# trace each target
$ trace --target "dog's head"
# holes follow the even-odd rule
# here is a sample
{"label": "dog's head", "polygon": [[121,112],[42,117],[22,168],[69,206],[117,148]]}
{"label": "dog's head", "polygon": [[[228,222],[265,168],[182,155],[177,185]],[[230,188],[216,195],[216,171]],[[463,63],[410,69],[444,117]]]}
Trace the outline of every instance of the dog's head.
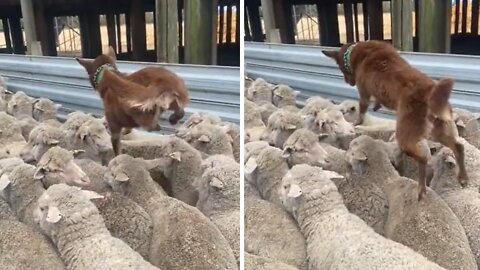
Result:
{"label": "dog's head", "polygon": [[110,45],[109,48],[106,54],[102,54],[98,56],[93,60],[75,58],[85,69],[87,72],[89,76],[90,83],[92,84],[92,87],[96,88],[95,85],[94,80],[94,76],[98,68],[103,65],[108,64],[112,65],[112,66],[116,67],[116,55],[115,50]]}
{"label": "dog's head", "polygon": [[[356,83],[354,75],[354,69],[348,70],[345,64],[345,55],[347,51],[347,49],[353,44],[345,44],[338,50],[322,50],[322,53],[336,61],[336,62],[344,76],[346,82],[352,86],[355,86]],[[349,56],[348,59],[352,59]]]}

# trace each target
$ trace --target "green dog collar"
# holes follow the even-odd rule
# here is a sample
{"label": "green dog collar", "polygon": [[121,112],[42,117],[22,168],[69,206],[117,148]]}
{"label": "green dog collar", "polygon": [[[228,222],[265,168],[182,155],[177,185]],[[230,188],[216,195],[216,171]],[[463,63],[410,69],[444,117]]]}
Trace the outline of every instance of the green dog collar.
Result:
{"label": "green dog collar", "polygon": [[348,73],[349,71],[350,75],[352,73],[351,69],[350,64],[351,53],[353,49],[356,45],[357,44],[351,44],[346,50],[343,55],[344,66]]}
{"label": "green dog collar", "polygon": [[116,67],[113,65],[109,63],[108,63],[98,67],[94,74],[93,79],[93,81],[95,85],[96,88],[102,79],[105,70],[112,71],[117,71]]}

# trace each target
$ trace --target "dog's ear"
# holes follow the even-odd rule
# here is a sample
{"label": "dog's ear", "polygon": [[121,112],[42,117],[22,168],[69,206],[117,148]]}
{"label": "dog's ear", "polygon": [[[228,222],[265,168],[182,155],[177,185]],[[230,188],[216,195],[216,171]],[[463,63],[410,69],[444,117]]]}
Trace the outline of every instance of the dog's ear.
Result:
{"label": "dog's ear", "polygon": [[92,60],[88,60],[84,59],[75,58],[77,61],[79,63],[85,68],[88,73],[91,73],[93,61]]}
{"label": "dog's ear", "polygon": [[322,50],[322,53],[328,57],[332,58],[332,59],[336,60],[338,56],[338,51],[336,50]]}
{"label": "dog's ear", "polygon": [[115,51],[115,49],[111,46],[110,45],[106,54],[109,57],[115,62],[117,59]]}

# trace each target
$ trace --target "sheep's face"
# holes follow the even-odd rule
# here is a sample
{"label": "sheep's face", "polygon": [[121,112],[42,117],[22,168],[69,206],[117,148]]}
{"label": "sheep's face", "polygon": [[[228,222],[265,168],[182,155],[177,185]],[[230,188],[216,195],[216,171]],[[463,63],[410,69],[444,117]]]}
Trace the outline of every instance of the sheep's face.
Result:
{"label": "sheep's face", "polygon": [[128,195],[129,188],[130,182],[130,178],[129,174],[134,172],[129,171],[128,165],[125,164],[129,164],[135,160],[131,157],[126,155],[120,155],[115,158],[111,160],[105,173],[104,177],[104,181],[111,187],[113,191],[118,192],[124,195]]}
{"label": "sheep's face", "polygon": [[287,142],[284,147],[282,155],[287,161],[290,167],[299,164],[307,164],[313,166],[317,166],[322,167],[327,166],[331,163],[328,158],[328,154],[318,142],[308,146],[298,143],[291,145]]}
{"label": "sheep's face", "polygon": [[109,151],[112,151],[112,147],[110,135],[105,127],[100,121],[96,120],[92,120],[87,122],[80,126],[76,132],[75,139],[77,142],[81,142],[86,145],[89,149],[93,151],[93,154],[105,153]]}
{"label": "sheep's face", "polygon": [[33,116],[32,115],[33,108],[32,103],[30,97],[29,97],[24,93],[20,91],[20,92],[15,93],[12,97],[12,99],[8,102],[7,107],[7,112],[11,115],[15,116],[16,117],[23,115]]}
{"label": "sheep's face", "polygon": [[343,115],[346,121],[353,123],[357,120],[358,116],[359,108],[358,101],[350,100],[345,100],[345,101],[338,105],[340,111]]}
{"label": "sheep's face", "polygon": [[55,119],[57,112],[57,108],[55,104],[50,100],[42,98],[35,100],[33,104],[33,118],[38,121],[43,121],[49,119]]}
{"label": "sheep's face", "polygon": [[24,162],[29,163],[40,160],[41,157],[51,148],[59,144],[60,143],[57,139],[51,138],[49,134],[47,134],[45,130],[32,130],[32,132],[30,133],[28,142],[21,151],[20,156],[24,161]]}
{"label": "sheep's face", "polygon": [[247,98],[252,101],[257,103],[258,102],[265,101],[271,103],[272,101],[272,86],[268,83],[262,79],[256,79],[248,89],[247,92]]}
{"label": "sheep's face", "polygon": [[289,87],[285,85],[277,85],[272,89],[273,91],[273,95],[272,100],[274,105],[278,107],[283,106],[291,105],[296,106],[295,101],[296,97],[299,93],[299,91],[295,91]]}
{"label": "sheep's face", "polygon": [[[309,128],[316,133],[336,134],[340,133],[341,134],[354,134],[354,128],[352,124],[346,121],[340,111],[336,110],[327,109],[322,111],[318,113],[313,121],[313,123]],[[312,122],[312,121],[307,120],[308,122]]]}
{"label": "sheep's face", "polygon": [[352,141],[348,150],[347,150],[345,158],[347,162],[351,165],[353,172],[358,174],[362,174],[365,166],[368,160],[367,152],[365,148],[367,146],[365,146],[363,138],[367,136],[360,136]]}
{"label": "sheep's face", "polygon": [[46,152],[39,161],[34,175],[34,179],[41,180],[44,186],[48,187],[52,185],[62,183],[73,186],[85,187],[90,184],[90,179],[86,174],[74,161],[74,155],[78,155],[78,152],[72,152],[58,147],[54,147]]}
{"label": "sheep's face", "polygon": [[453,152],[448,148],[444,147],[437,153],[432,157],[429,163],[434,170],[434,175],[430,175],[433,177],[438,175],[439,176],[436,181],[431,184],[432,188],[439,189],[437,188],[448,187],[452,188],[461,187],[456,179],[457,169],[457,165],[455,157]]}

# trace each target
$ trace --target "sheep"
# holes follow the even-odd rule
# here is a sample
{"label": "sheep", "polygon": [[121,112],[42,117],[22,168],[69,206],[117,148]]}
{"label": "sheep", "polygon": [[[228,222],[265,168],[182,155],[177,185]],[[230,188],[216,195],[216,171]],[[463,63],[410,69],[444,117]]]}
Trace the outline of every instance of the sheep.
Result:
{"label": "sheep", "polygon": [[0,261],[1,269],[8,270],[17,270],[15,269],[30,270],[45,269],[58,270],[65,269],[65,266],[56,250],[48,239],[38,231],[23,223],[17,220],[13,212],[8,209],[7,203],[0,199]]}
{"label": "sheep", "polygon": [[206,123],[200,123],[189,131],[184,138],[187,142],[202,153],[204,157],[209,157],[207,156],[218,154],[230,156],[233,158],[232,139],[222,128],[217,126]]}
{"label": "sheep", "polygon": [[13,94],[11,99],[8,103],[7,108],[7,113],[17,118],[20,116],[24,115],[28,116],[32,116],[33,109],[32,102],[32,98],[28,97],[23,91],[19,91],[14,94]]}
{"label": "sheep", "polygon": [[75,134],[80,126],[84,123],[90,120],[94,120],[95,118],[91,115],[80,111],[76,111],[67,115],[67,117],[66,121],[62,124],[61,129],[67,132],[67,133],[71,133]]}
{"label": "sheep", "polygon": [[29,133],[28,141],[22,149],[20,155],[21,158],[27,163],[38,161],[49,148],[56,146],[61,146],[68,149],[68,145],[65,138],[65,133],[60,129],[49,125],[45,123],[40,123]]}
{"label": "sheep", "polygon": [[[160,139],[165,135],[158,134],[158,133],[142,131],[143,130],[132,129],[129,133],[125,134],[122,134],[121,140],[124,141],[130,141],[149,140],[156,140]],[[109,130],[107,128],[107,132],[110,134]],[[123,146],[123,141],[122,144]]]}
{"label": "sheep", "polygon": [[245,252],[244,255],[244,269],[247,270],[298,270],[295,267],[276,261],[263,257],[258,256]]}
{"label": "sheep", "polygon": [[300,115],[296,114],[280,109],[274,113],[269,117],[268,122],[267,129],[262,137],[262,140],[267,140],[270,144],[279,148],[282,148],[284,143],[293,132],[297,129],[302,128],[305,126],[303,121]]}
{"label": "sheep", "polygon": [[[260,111],[261,119],[266,126],[268,124],[268,120],[271,115],[278,110],[279,110],[279,108],[269,102],[260,102],[257,104]],[[291,111],[287,109],[287,107],[282,108],[287,111]]]}
{"label": "sheep", "polygon": [[196,186],[199,193],[199,198],[196,207],[211,220],[218,228],[229,242],[237,261],[239,261],[240,233],[240,180],[240,171],[239,164],[230,157],[222,155],[213,155],[205,160],[202,164],[203,172],[202,177],[197,180]]}
{"label": "sheep", "polygon": [[263,79],[261,78],[257,78],[251,85],[248,89],[247,92],[247,99],[255,103],[266,102],[272,103],[272,85],[268,83]]}
{"label": "sheep", "polygon": [[254,196],[245,196],[244,229],[244,235],[245,251],[260,256],[297,267],[299,269],[307,269],[306,242],[295,221],[292,217],[279,206]]}
{"label": "sheep", "polygon": [[300,111],[300,113],[303,117],[307,118],[308,117],[312,117],[314,118],[317,114],[319,112],[324,109],[330,108],[334,108],[335,104],[330,100],[323,98],[319,96],[315,96],[307,99],[304,106]]}
{"label": "sheep", "polygon": [[353,173],[361,176],[379,186],[386,196],[389,204],[389,211],[387,220],[385,224],[385,236],[393,240],[411,248],[439,265],[448,269],[476,269],[475,259],[469,246],[466,234],[459,220],[445,202],[434,192],[429,189],[422,200],[418,202],[417,182],[408,178],[400,177],[391,163],[383,141],[375,140],[367,136],[361,136],[351,142],[346,158],[352,166]]}
{"label": "sheep", "polygon": [[31,116],[27,115],[21,115],[16,117],[21,128],[22,135],[26,141],[27,140],[28,140],[29,135],[32,130],[40,123]]}
{"label": "sheep", "polygon": [[251,142],[244,144],[244,163],[248,163],[246,162],[252,157],[257,157],[260,152],[267,147],[269,147],[269,145],[267,142],[263,141],[253,141],[255,142]]}
{"label": "sheep", "polygon": [[409,248],[385,238],[376,233],[357,216],[349,212],[343,203],[342,198],[331,179],[343,177],[332,171],[325,171],[317,167],[302,164],[294,166],[283,178],[279,192],[285,209],[293,215],[306,239],[309,262],[309,269],[439,269],[443,269]]}
{"label": "sheep", "polygon": [[256,141],[260,139],[266,128],[265,124],[262,120],[261,113],[261,109],[254,103],[248,100],[244,100],[244,121],[245,137],[249,137],[247,141]]}
{"label": "sheep", "polygon": [[249,182],[259,191],[263,199],[281,206],[281,202],[278,196],[278,189],[275,187],[279,187],[281,183],[281,179],[289,170],[288,164],[282,156],[282,150],[274,147],[267,147],[259,153],[257,157],[251,157],[245,165],[244,173]]}
{"label": "sheep", "polygon": [[273,87],[272,91],[272,98],[273,104],[277,107],[282,108],[288,106],[296,106],[296,98],[300,91],[294,91],[293,89],[286,85],[277,85]]}
{"label": "sheep", "polygon": [[158,164],[150,169],[150,173],[157,183],[159,183],[168,194],[190,205],[195,206],[198,199],[198,193],[193,184],[202,174],[201,164],[202,160],[201,153],[183,140],[175,137],[169,137],[165,136],[163,140],[139,142],[131,142],[123,145],[124,153],[134,157],[140,157],[151,160],[156,159]]}
{"label": "sheep", "polygon": [[5,88],[7,88],[8,77],[6,77],[0,76],[0,87]]}
{"label": "sheep", "polygon": [[7,153],[13,156],[18,156],[26,143],[22,135],[21,129],[19,125],[18,120],[12,116],[9,115],[4,112],[0,112],[0,149],[4,150]]}
{"label": "sheep", "polygon": [[430,161],[434,170],[433,178],[430,183],[431,188],[439,194],[452,210],[459,219],[465,231],[469,241],[470,247],[476,259],[477,265],[480,269],[480,226],[478,222],[480,219],[480,195],[477,189],[470,186],[462,188],[455,179],[457,165],[452,151],[447,148],[442,148]]}
{"label": "sheep", "polygon": [[152,264],[163,269],[238,269],[233,252],[228,243],[214,224],[197,209],[171,197],[167,196],[160,186],[155,183],[150,176],[147,169],[147,162],[122,154],[113,159],[109,164],[105,179],[114,191],[122,193],[136,202],[150,214],[153,224],[153,232],[149,259]]}
{"label": "sheep", "polygon": [[82,190],[78,187],[74,187],[63,184],[57,184],[48,188],[38,199],[38,206],[35,210],[35,217],[42,230],[52,241],[57,247],[60,254],[68,269],[158,269],[145,260],[124,242],[112,236],[105,226],[104,221],[96,207],[90,200],[103,197],[93,191]]}
{"label": "sheep", "polygon": [[309,129],[318,134],[322,133],[331,134],[354,134],[354,128],[352,124],[346,121],[341,112],[335,108],[327,108],[320,111],[316,114],[315,118],[309,117],[307,119],[307,125]]}
{"label": "sheep", "polygon": [[54,102],[49,99],[45,98],[38,98],[33,101],[33,110],[32,115],[34,119],[40,122],[44,122],[48,121],[49,123],[58,126],[62,125],[56,120],[57,118],[57,106]]}
{"label": "sheep", "polygon": [[480,149],[480,131],[478,127],[478,123],[479,113],[472,113],[466,110],[461,109],[457,108],[453,108],[453,119],[456,125],[459,135],[460,136],[466,139],[467,142]]}
{"label": "sheep", "polygon": [[232,123],[226,122],[221,122],[220,125],[225,133],[231,138],[231,142],[233,153],[234,158],[237,163],[241,162],[240,161],[240,127],[237,125]]}
{"label": "sheep", "polygon": [[[347,121],[354,124],[358,117],[359,111],[359,102],[356,100],[346,99],[337,106],[337,107],[342,113]],[[360,126],[374,126],[379,127],[390,130],[395,130],[396,125],[396,121],[384,118],[376,117],[370,114],[366,114],[364,117],[364,120]],[[374,107],[374,111],[378,110],[381,107]]]}
{"label": "sheep", "polygon": [[318,166],[322,167],[326,165],[330,162],[328,159],[328,154],[323,148],[320,144],[318,135],[306,128],[298,129],[285,141],[283,147],[283,156],[287,161],[290,167],[296,164],[300,164],[304,163],[309,164],[313,166]]}

